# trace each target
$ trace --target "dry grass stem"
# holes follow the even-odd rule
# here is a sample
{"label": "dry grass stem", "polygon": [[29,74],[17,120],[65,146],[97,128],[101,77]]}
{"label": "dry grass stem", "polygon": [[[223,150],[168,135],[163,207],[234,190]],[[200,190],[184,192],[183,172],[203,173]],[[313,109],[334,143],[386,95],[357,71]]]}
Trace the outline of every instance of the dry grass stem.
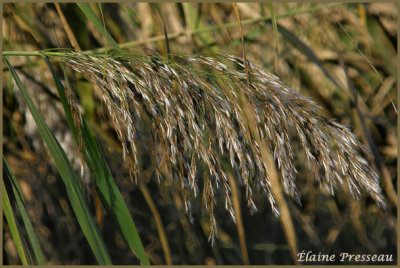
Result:
{"label": "dry grass stem", "polygon": [[151,195],[149,191],[144,183],[139,183],[139,187],[147,203],[151,210],[155,220],[161,243],[162,248],[165,256],[165,261],[166,265],[172,265],[172,257],[167,238],[162,222],[161,217],[155,204],[151,197]]}
{"label": "dry grass stem", "polygon": [[71,44],[74,48],[76,50],[80,51],[81,49],[74,34],[69,25],[67,21],[61,8],[59,3],[54,3],[55,6],[65,31]]}
{"label": "dry grass stem", "polygon": [[227,173],[228,177],[231,188],[233,205],[234,210],[235,214],[237,230],[239,239],[239,242],[242,254],[244,264],[247,265],[249,264],[249,259],[247,247],[246,242],[244,227],[240,205],[240,199],[239,192],[235,178],[233,177],[231,173]]}

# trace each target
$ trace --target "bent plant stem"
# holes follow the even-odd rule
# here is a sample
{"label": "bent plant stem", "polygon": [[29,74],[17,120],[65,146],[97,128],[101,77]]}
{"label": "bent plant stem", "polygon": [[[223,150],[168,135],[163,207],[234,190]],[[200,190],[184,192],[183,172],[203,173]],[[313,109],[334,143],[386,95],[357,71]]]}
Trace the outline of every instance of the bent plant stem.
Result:
{"label": "bent plant stem", "polygon": [[280,214],[279,216],[286,239],[289,245],[292,257],[295,264],[298,264],[297,257],[297,252],[298,254],[296,235],[294,229],[293,223],[291,217],[287,204],[283,195],[276,168],[270,152],[266,149],[267,147],[264,141],[262,144],[261,152],[263,159],[267,165],[269,173],[271,184],[271,190],[278,206],[280,210]]}
{"label": "bent plant stem", "polygon": [[[290,248],[292,258],[295,264],[298,264],[297,257],[298,250],[297,247],[297,240],[288,206],[283,195],[282,191],[282,187],[279,180],[279,177],[275,163],[267,144],[265,139],[261,139],[256,133],[254,136],[255,140],[260,146],[260,151],[263,162],[267,165],[268,173],[269,178],[271,183],[270,189],[275,200],[276,204],[280,211],[279,216],[280,221],[282,225],[283,231]],[[249,112],[248,109],[244,109],[244,114],[247,118],[249,126],[248,132],[254,132],[257,128],[256,123],[256,119],[253,113]],[[250,105],[248,101],[244,98],[242,98],[245,107],[249,107]]]}
{"label": "bent plant stem", "polygon": [[155,220],[162,247],[165,257],[165,261],[167,265],[172,265],[172,259],[170,249],[169,247],[167,238],[160,215],[157,208],[154,203],[148,190],[145,184],[141,182],[139,182],[138,186],[144,197],[146,202],[150,208]]}
{"label": "bent plant stem", "polygon": [[[138,181],[138,186],[143,195],[143,196],[151,211],[154,217],[161,244],[165,257],[165,261],[167,265],[173,265],[172,260],[171,253],[168,242],[164,227],[158,210],[154,202],[151,197],[150,193],[146,185],[143,181]],[[149,166],[148,169],[143,172],[143,175],[144,179],[148,178],[150,177],[153,170],[153,166]],[[131,164],[134,160],[129,155],[128,160]]]}
{"label": "bent plant stem", "polygon": [[[260,140],[258,135],[254,135],[257,141],[260,146],[260,151],[262,158],[263,162],[267,165],[271,186],[270,188],[280,212],[279,215],[280,223],[281,221],[283,231],[290,248],[292,258],[295,264],[298,264],[297,257],[298,250],[297,247],[297,241],[295,232],[289,209],[284,197],[281,184],[280,185],[279,177],[276,166],[270,151],[269,150],[265,140]],[[249,121],[253,125],[253,129],[255,129],[254,122],[256,122],[254,117],[250,116]]]}
{"label": "bent plant stem", "polygon": [[59,3],[54,3],[55,6],[58,14],[60,18],[61,22],[66,33],[71,44],[74,48],[75,50],[80,51],[81,49],[77,40],[73,32],[66,19]]}
{"label": "bent plant stem", "polygon": [[247,265],[249,264],[249,258],[246,243],[245,237],[244,226],[242,218],[240,205],[240,201],[237,184],[232,174],[231,173],[227,173],[227,174],[231,188],[231,192],[232,196],[233,206],[235,213],[235,217],[238,235],[239,237],[240,245],[244,264]]}
{"label": "bent plant stem", "polygon": [[[172,265],[172,259],[170,250],[167,238],[160,215],[157,208],[154,203],[148,190],[146,186],[142,181],[138,181],[138,186],[144,197],[146,202],[148,205],[154,217],[156,224],[157,229],[162,247],[165,257],[165,261],[167,265]],[[143,174],[144,178],[148,178],[153,170],[151,165]],[[115,147],[119,153],[122,153],[122,148],[118,143]],[[134,161],[130,155],[127,159],[131,164]],[[109,140],[106,141],[109,142]]]}

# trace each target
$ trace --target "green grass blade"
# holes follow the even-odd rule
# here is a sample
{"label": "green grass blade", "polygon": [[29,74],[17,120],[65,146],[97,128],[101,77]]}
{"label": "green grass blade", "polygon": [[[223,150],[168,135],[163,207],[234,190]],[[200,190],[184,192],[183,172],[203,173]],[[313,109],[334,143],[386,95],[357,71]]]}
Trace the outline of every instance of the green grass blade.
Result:
{"label": "green grass blade", "polygon": [[5,57],[4,58],[30,111],[38,127],[38,129],[46,144],[52,156],[58,171],[64,182],[69,200],[83,232],[99,264],[112,264],[112,263],[103,241],[96,227],[88,209],[79,185],[79,181],[74,172],[64,151],[40,114],[36,106],[33,102],[14,69]]}
{"label": "green grass blade", "polygon": [[24,238],[23,237],[18,224],[13,213],[8,194],[5,187],[3,182],[2,187],[3,212],[6,218],[14,242],[19,256],[21,261],[22,265],[34,265],[29,253],[29,249]]}
{"label": "green grass blade", "polygon": [[170,47],[169,40],[166,27],[165,20],[163,15],[161,11],[160,4],[158,3],[154,3],[152,6],[153,8],[154,6],[161,19],[163,26],[163,30],[165,38],[166,52],[169,59],[170,57],[171,52]]}
{"label": "green grass blade", "polygon": [[89,153],[92,159],[93,163],[101,163],[91,168],[89,168],[95,172],[96,180],[95,182],[104,201],[106,206],[113,216],[117,223],[122,235],[123,236],[132,252],[137,255],[142,265],[150,265],[150,263],[145,252],[135,225],[123,198],[117,187],[109,169],[92,132],[88,128],[88,127],[84,121],[84,135],[85,144],[91,145],[95,149]]}
{"label": "green grass blade", "polygon": [[[123,198],[115,183],[114,179],[103,156],[100,148],[95,139],[94,135],[85,122],[83,118],[81,129],[85,153],[85,161],[95,179],[94,181],[105,204],[108,210],[113,216],[120,230],[122,235],[133,253],[137,256],[143,265],[151,265],[146,255],[135,225]],[[47,57],[45,60],[53,76],[68,122],[74,137],[77,144],[80,144],[79,135],[72,116],[72,111],[65,94],[65,89]]]}
{"label": "green grass blade", "polygon": [[28,238],[32,247],[38,265],[46,265],[46,260],[35,233],[27,212],[25,206],[22,194],[19,188],[16,180],[7,163],[5,158],[3,158],[3,164],[8,175],[15,199],[27,232]]}
{"label": "green grass blade", "polygon": [[[199,13],[197,8],[195,7],[194,3],[186,2],[188,3],[183,3],[183,8],[185,16],[185,21],[188,26],[188,30],[189,30],[193,33],[198,32],[197,36],[202,43],[206,46],[215,42],[215,40],[210,31],[204,30],[208,28],[200,18],[201,13]],[[216,50],[218,49],[214,46],[210,48],[211,51]],[[237,26],[237,22],[235,22],[234,26]],[[217,25],[216,28],[219,29],[219,25]]]}
{"label": "green grass blade", "polygon": [[119,49],[119,45],[117,43],[108,32],[96,16],[94,12],[90,6],[89,3],[77,3],[77,4],[82,11],[93,24],[98,31],[107,39],[114,48]]}

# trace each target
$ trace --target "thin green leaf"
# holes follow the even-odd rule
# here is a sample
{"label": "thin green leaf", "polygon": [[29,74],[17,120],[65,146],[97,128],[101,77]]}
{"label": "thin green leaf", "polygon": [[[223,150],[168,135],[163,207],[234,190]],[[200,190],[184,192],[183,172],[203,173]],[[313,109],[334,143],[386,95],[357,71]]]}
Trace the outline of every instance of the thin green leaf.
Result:
{"label": "thin green leaf", "polygon": [[108,32],[96,16],[94,12],[90,6],[89,3],[77,3],[77,4],[82,11],[93,24],[98,31],[103,35],[105,36],[105,37],[110,43],[114,48],[119,49],[119,45],[117,43]]}
{"label": "thin green leaf", "polygon": [[169,40],[166,28],[166,26],[163,14],[162,14],[160,6],[158,3],[155,3],[154,6],[155,6],[157,11],[159,14],[163,24],[163,29],[165,38],[165,42],[166,46],[167,56],[170,58],[171,51],[170,50]]}
{"label": "thin green leaf", "polygon": [[142,265],[151,265],[147,257],[135,225],[123,198],[114,180],[103,156],[92,132],[88,128],[88,127],[84,121],[84,126],[83,131],[85,143],[90,144],[95,148],[90,154],[93,163],[101,163],[89,168],[95,172],[96,179],[95,182],[106,205],[114,217],[123,236],[132,252],[136,254]]}
{"label": "thin green leaf", "polygon": [[[92,174],[96,179],[94,181],[105,204],[110,213],[112,214],[123,236],[131,250],[139,259],[142,265],[151,265],[146,255],[138,233],[136,227],[123,198],[117,187],[99,146],[96,141],[94,135],[83,118],[81,128],[84,147],[86,153],[84,154],[85,160]],[[54,78],[61,101],[70,127],[77,144],[81,143],[78,139],[79,135],[73,120],[71,108],[67,100],[65,93],[65,89],[54,70],[47,57],[45,60]]]}
{"label": "thin green leaf", "polygon": [[[194,3],[183,3],[183,8],[185,16],[185,22],[187,26],[187,31],[191,33],[192,36],[195,33],[197,33],[197,36],[202,43],[206,46],[209,44],[211,44],[215,43],[215,38],[211,35],[210,31],[206,30],[207,28],[203,21],[199,19],[201,14],[199,11],[200,10],[195,7]],[[214,29],[220,29],[220,25],[216,25]],[[216,49],[216,47],[211,47],[210,50],[212,51]],[[237,26],[237,22],[232,25]],[[169,38],[171,41],[171,36],[170,34]]]}
{"label": "thin green leaf", "polygon": [[15,199],[23,221],[27,232],[28,238],[32,247],[38,265],[46,265],[46,260],[35,233],[24,204],[23,196],[20,190],[16,180],[8,165],[5,158],[3,158],[3,164],[7,172]]}
{"label": "thin green leaf", "polygon": [[14,213],[13,213],[11,205],[8,194],[5,187],[3,182],[2,187],[3,212],[5,216],[14,242],[19,256],[22,264],[25,265],[33,265],[33,262],[29,253],[29,249],[23,236],[20,230],[19,224],[15,219]]}
{"label": "thin green leaf", "polygon": [[33,102],[14,69],[5,57],[4,58],[30,111],[38,127],[38,129],[46,144],[52,156],[58,171],[66,187],[67,194],[78,221],[85,236],[99,264],[112,264],[111,260],[98,230],[95,225],[92,217],[88,209],[79,185],[79,182],[64,151],[40,114],[36,106]]}

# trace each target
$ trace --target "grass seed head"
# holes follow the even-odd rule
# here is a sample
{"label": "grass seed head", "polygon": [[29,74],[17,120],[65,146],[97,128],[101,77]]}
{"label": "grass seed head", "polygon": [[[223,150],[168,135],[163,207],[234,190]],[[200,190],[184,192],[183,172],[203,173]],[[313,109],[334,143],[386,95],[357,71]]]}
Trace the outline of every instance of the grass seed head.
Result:
{"label": "grass seed head", "polygon": [[[62,59],[94,84],[103,99],[122,145],[124,158],[132,157],[132,171],[136,180],[140,179],[138,161],[138,144],[141,140],[139,122],[146,115],[151,122],[151,142],[156,174],[177,179],[180,183],[186,210],[190,215],[190,200],[199,193],[198,178],[202,177],[202,205],[210,214],[211,240],[216,233],[217,224],[214,216],[215,196],[216,191],[222,191],[225,201],[225,207],[235,221],[230,188],[225,169],[221,166],[220,158],[226,158],[246,189],[246,197],[249,208],[256,210],[253,200],[254,189],[262,189],[270,203],[275,214],[280,214],[272,194],[267,166],[262,159],[259,146],[250,128],[245,111],[250,109],[256,120],[255,135],[266,142],[280,172],[285,192],[300,202],[300,194],[295,183],[297,170],[294,165],[294,154],[291,146],[293,137],[297,136],[305,152],[309,167],[314,172],[316,181],[332,195],[338,184],[346,183],[354,198],[358,198],[362,190],[369,194],[379,205],[384,205],[377,174],[360,153],[368,153],[366,149],[346,127],[324,117],[320,112],[320,108],[311,100],[299,94],[281,82],[279,78],[255,66],[250,61],[247,65],[251,84],[246,84],[246,75],[243,71],[243,60],[232,55],[221,55],[216,58],[200,56],[174,56],[174,61],[155,55],[110,55],[106,61],[101,57],[74,53]],[[196,176],[198,163],[203,163],[205,172],[200,176]]]}

